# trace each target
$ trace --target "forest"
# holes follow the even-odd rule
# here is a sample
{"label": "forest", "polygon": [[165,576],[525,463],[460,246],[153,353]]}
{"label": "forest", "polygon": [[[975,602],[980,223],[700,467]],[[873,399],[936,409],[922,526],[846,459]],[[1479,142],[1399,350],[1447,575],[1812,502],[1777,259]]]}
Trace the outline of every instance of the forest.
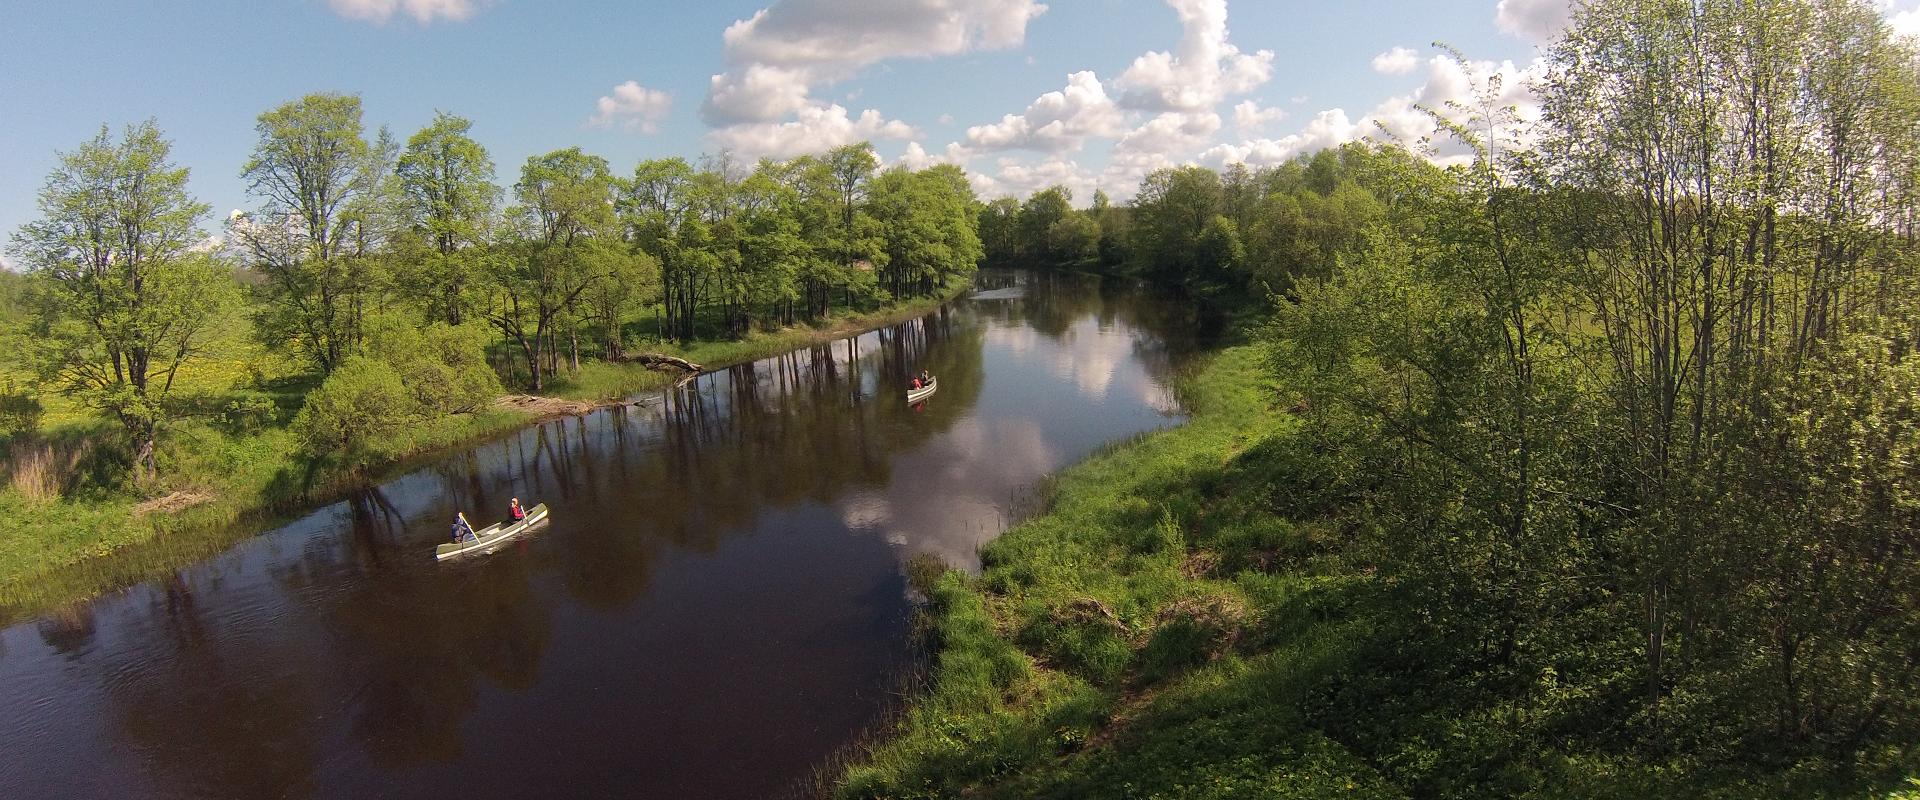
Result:
{"label": "forest", "polygon": [[171,156],[172,144],[152,120],[109,130],[61,155],[39,196],[39,218],[12,234],[7,251],[25,271],[0,273],[0,514],[59,522],[0,533],[0,604],[55,602],[95,580],[68,587],[59,570],[171,530],[226,526],[247,513],[291,508],[351,487],[410,456],[510,429],[532,418],[520,407],[496,403],[509,389],[588,402],[615,399],[680,378],[644,367],[670,358],[721,366],[823,340],[943,302],[968,283],[981,257],[973,191],[960,168],[884,169],[865,143],[783,162],[740,163],[725,152],[694,164],[678,157],[644,161],[625,173],[575,147],[530,157],[507,189],[467,120],[444,113],[402,142],[385,127],[369,132],[358,96],[318,92],[262,113],[244,174],[256,207],[215,222]]}
{"label": "forest", "polygon": [[1890,797],[1920,787],[1920,285],[1920,58],[1867,1],[1592,0],[1546,54],[1538,120],[1500,104],[1498,82],[1480,78],[1477,104],[1431,110],[1445,140],[1347,145],[1267,169],[1182,167],[1152,174],[1129,207],[1074,209],[1064,188],[987,205],[980,232],[989,257],[1144,277],[1251,322],[1243,340],[1186,382],[1190,424],[1097,458],[1062,477],[1040,515],[984,548],[981,575],[923,573],[934,659],[921,693],[892,728],[837,776],[844,797]]}

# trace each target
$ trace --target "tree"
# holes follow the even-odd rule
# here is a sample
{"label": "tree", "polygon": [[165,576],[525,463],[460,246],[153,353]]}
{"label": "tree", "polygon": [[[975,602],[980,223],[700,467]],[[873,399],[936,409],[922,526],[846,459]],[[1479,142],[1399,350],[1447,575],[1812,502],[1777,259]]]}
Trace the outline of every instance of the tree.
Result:
{"label": "tree", "polygon": [[484,244],[500,190],[495,184],[495,169],[487,150],[469,136],[471,121],[444,112],[436,115],[434,122],[411,137],[395,168],[402,200],[402,215],[413,232],[425,240],[432,255],[423,260],[427,267],[422,281],[432,315],[454,326],[462,323],[471,259],[461,257],[464,250]]}
{"label": "tree", "polygon": [[230,230],[256,270],[266,279],[261,291],[265,305],[256,318],[264,340],[274,344],[293,341],[321,372],[329,372],[357,347],[364,296],[373,289],[366,261],[346,257],[365,254],[368,214],[364,203],[378,193],[385,152],[368,144],[363,135],[361,100],[355,96],[319,92],[261,114],[256,129],[260,138],[241,175],[264,204],[256,214],[235,221]]}
{"label": "tree", "polygon": [[1062,255],[1052,249],[1049,237],[1054,225],[1073,213],[1071,191],[1063,186],[1056,186],[1034,193],[1021,207],[1018,222],[1018,237],[1016,249],[1024,263],[1057,266],[1062,260]]}
{"label": "tree", "polygon": [[200,225],[209,208],[187,193],[188,170],[170,161],[171,145],[152,121],[128,127],[116,143],[104,126],[95,138],[62,157],[38,196],[41,217],[13,235],[11,250],[45,287],[31,339],[40,374],[86,403],[115,417],[128,437],[131,459],[143,479],[155,477],[154,445],[168,415],[165,401],[181,368],[204,353],[210,326],[230,303],[235,288],[208,254],[193,252],[205,237]]}
{"label": "tree", "polygon": [[1235,284],[1238,261],[1231,257],[1239,250],[1238,230],[1215,221],[1225,212],[1222,182],[1217,174],[1200,166],[1157,170],[1146,177],[1133,203],[1132,250],[1143,271],[1171,286],[1179,287],[1195,297],[1215,294]]}
{"label": "tree", "polygon": [[916,292],[928,292],[953,276],[972,271],[982,256],[971,189],[956,167],[938,165],[916,173],[899,167],[888,171],[873,179],[869,194],[869,213],[878,222],[884,244],[886,288],[897,298]]}
{"label": "tree", "polygon": [[509,212],[518,226],[506,257],[495,260],[494,286],[499,294],[489,318],[502,333],[518,343],[528,364],[531,389],[537,392],[545,387],[545,377],[558,370],[548,359],[558,354],[552,338],[558,318],[592,285],[605,277],[606,249],[618,247],[613,233],[614,181],[604,159],[586,154],[576,147],[530,157],[514,190],[520,205]]}

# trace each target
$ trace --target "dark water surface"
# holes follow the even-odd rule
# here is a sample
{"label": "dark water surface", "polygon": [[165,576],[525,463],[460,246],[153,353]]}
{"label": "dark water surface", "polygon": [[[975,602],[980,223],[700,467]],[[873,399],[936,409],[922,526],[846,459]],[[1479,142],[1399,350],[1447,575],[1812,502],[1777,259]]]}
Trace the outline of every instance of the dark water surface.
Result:
{"label": "dark water surface", "polygon": [[[914,661],[905,562],[920,553],[972,568],[977,546],[1003,531],[1018,500],[1042,478],[1107,443],[1180,421],[1170,379],[1191,349],[1190,323],[1168,303],[1094,280],[990,272],[978,293],[918,321],[714,374],[636,405],[545,424],[453,456],[242,543],[219,557],[88,605],[0,631],[0,798],[765,797],[791,789],[883,715]],[[438,565],[431,556],[456,508],[483,525],[500,518],[511,495],[552,507],[553,522],[494,553]],[[904,402],[904,377],[923,365],[940,377],[940,392],[918,409]]]}

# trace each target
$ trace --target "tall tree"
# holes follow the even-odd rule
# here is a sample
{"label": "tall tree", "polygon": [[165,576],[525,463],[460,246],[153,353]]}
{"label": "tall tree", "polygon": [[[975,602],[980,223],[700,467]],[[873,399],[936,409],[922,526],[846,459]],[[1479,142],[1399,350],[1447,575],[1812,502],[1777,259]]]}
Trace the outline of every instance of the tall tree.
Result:
{"label": "tall tree", "polygon": [[357,96],[318,92],[261,114],[256,127],[259,139],[241,174],[263,204],[256,214],[235,221],[231,231],[252,265],[265,279],[262,293],[265,306],[256,318],[266,342],[295,342],[316,368],[329,373],[358,344],[361,301],[373,289],[364,261],[347,258],[364,254],[368,219],[364,204],[380,190],[382,151],[369,145],[364,136],[361,102]]}
{"label": "tall tree", "polygon": [[489,316],[491,322],[520,346],[529,368],[530,388],[543,391],[546,377],[556,372],[555,321],[592,285],[607,276],[611,250],[618,250],[614,226],[614,180],[605,159],[586,154],[576,147],[531,157],[524,166],[514,192],[520,205],[510,211],[518,226],[509,257],[496,259],[495,284],[499,295]]}
{"label": "tall tree", "polygon": [[429,312],[452,325],[461,324],[467,302],[465,296],[472,266],[464,251],[484,243],[500,192],[495,183],[495,167],[486,149],[468,135],[473,124],[466,119],[442,112],[425,128],[411,136],[396,166],[405,221],[427,243],[430,253],[421,288],[429,291]]}
{"label": "tall tree", "polygon": [[192,251],[205,237],[200,225],[209,208],[187,193],[188,170],[170,161],[171,145],[152,121],[128,127],[116,143],[104,126],[94,139],[63,155],[38,196],[41,218],[21,228],[12,238],[11,250],[47,287],[32,341],[41,372],[66,391],[116,418],[127,436],[132,461],[143,480],[156,476],[155,443],[167,415],[166,399],[182,366],[203,353],[210,325],[229,303],[235,287],[208,255]]}

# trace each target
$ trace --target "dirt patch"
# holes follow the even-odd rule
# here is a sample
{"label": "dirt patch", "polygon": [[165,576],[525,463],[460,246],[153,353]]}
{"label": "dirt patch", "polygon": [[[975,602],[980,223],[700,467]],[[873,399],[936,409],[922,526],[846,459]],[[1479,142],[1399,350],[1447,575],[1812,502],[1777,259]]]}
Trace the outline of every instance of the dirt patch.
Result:
{"label": "dirt patch", "polygon": [[600,403],[527,395],[508,395],[495,401],[496,407],[519,411],[543,418],[583,415],[602,407]]}
{"label": "dirt patch", "polygon": [[199,490],[183,490],[142,502],[134,507],[133,512],[137,517],[156,513],[171,514],[214,501],[214,497],[211,493]]}
{"label": "dirt patch", "polygon": [[1184,577],[1190,580],[1195,580],[1213,575],[1219,567],[1221,560],[1217,553],[1206,550],[1195,550],[1189,554],[1182,566],[1181,573]]}

